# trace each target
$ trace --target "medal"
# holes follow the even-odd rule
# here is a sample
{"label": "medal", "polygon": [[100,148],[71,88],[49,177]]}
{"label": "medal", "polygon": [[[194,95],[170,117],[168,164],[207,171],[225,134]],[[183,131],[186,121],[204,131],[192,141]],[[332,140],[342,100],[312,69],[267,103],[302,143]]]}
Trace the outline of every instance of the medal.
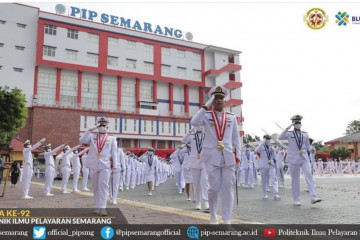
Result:
{"label": "medal", "polygon": [[297,145],[299,150],[298,152],[300,156],[302,155],[303,151],[300,149],[302,149],[303,141],[303,135],[302,131],[299,131],[299,136],[297,132],[297,131],[294,130],[293,132],[295,139]]}
{"label": "medal", "polygon": [[300,156],[301,156],[303,152],[301,151],[303,150],[299,150],[298,152]]}
{"label": "medal", "polygon": [[98,152],[97,154],[97,158],[100,159],[100,154],[104,146],[107,139],[108,135],[106,132],[104,136],[101,140],[100,138],[100,134],[97,135],[97,148]]}
{"label": "medal", "polygon": [[200,154],[198,152],[197,156],[197,159],[200,159]]}
{"label": "medal", "polygon": [[205,134],[201,134],[201,138],[200,138],[198,133],[195,133],[195,142],[197,153],[197,159],[200,159],[200,154],[202,150],[203,141],[204,141]]}
{"label": "medal", "polygon": [[226,116],[224,111],[220,114],[222,114],[221,119],[221,123],[219,120],[217,116],[217,114],[214,110],[211,112],[215,128],[216,135],[218,140],[217,149],[217,150],[222,151],[224,148],[224,144],[222,140],[223,140],[226,128]]}
{"label": "medal", "polygon": [[271,165],[271,161],[269,160],[268,159],[268,164]]}

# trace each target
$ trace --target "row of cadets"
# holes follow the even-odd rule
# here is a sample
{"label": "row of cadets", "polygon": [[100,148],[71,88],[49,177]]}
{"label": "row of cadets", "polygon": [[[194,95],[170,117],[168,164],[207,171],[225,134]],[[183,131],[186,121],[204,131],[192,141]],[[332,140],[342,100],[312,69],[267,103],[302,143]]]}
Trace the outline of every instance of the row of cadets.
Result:
{"label": "row of cadets", "polygon": [[35,145],[31,145],[30,140],[26,140],[23,145],[24,147],[23,152],[24,160],[22,188],[22,198],[25,199],[31,199],[34,197],[30,196],[29,197],[29,192],[31,181],[31,180],[33,173],[33,163],[32,150],[33,150],[41,146],[46,140],[45,137],[38,142]]}
{"label": "row of cadets", "polygon": [[79,191],[77,185],[78,187],[78,183],[81,167],[80,156],[87,152],[89,149],[90,148],[85,148],[80,152],[79,153],[77,149],[74,150],[73,156],[71,159],[71,163],[73,171],[73,192],[77,192]]}
{"label": "row of cadets", "polygon": [[242,151],[241,159],[240,170],[238,174],[238,186],[240,183],[239,184],[240,177],[245,188],[254,188],[254,175],[253,177],[254,171],[254,164],[255,158],[254,153],[250,151],[250,146],[247,144],[244,151]]}
{"label": "row of cadets", "polygon": [[73,151],[78,148],[80,147],[80,145],[74,146],[76,147],[71,148],[68,145],[63,148],[62,160],[60,164],[61,171],[62,175],[61,189],[64,194],[68,193],[67,188],[67,186],[69,179],[71,171],[71,162],[70,160],[73,156]]}
{"label": "row of cadets", "polygon": [[[85,144],[90,144],[89,152],[87,156],[86,165],[90,170],[92,182],[94,196],[95,202],[95,207],[94,214],[99,214],[102,216],[106,216],[107,214],[106,210],[107,202],[106,200],[109,194],[109,181],[111,173],[111,162],[110,157],[112,159],[114,166],[118,166],[117,162],[118,160],[118,156],[116,138],[107,134],[108,119],[105,117],[98,117],[96,123],[97,121],[97,126],[91,128],[83,134],[80,138],[80,143]],[[97,128],[98,133],[91,133]]]}
{"label": "row of cadets", "polygon": [[109,181],[109,192],[110,204],[112,205],[116,205],[117,203],[117,199],[120,182],[121,174],[121,163],[123,160],[123,150],[120,148],[118,148],[117,151],[118,161],[115,162],[111,157],[111,173]]}
{"label": "row of cadets", "polygon": [[83,173],[82,180],[82,190],[84,191],[88,191],[91,190],[87,188],[87,185],[89,177],[89,173],[90,171],[88,167],[86,167],[86,165],[87,153],[84,153],[81,159],[82,165],[82,175]]}
{"label": "row of cadets", "polygon": [[131,173],[133,161],[132,159],[133,157],[133,153],[127,152],[125,160],[126,160],[126,172],[125,185],[125,189],[128,190],[129,190],[131,178]]}
{"label": "row of cadets", "polygon": [[191,195],[194,196],[193,191],[192,192],[192,194],[190,194],[190,190],[192,190],[193,190],[192,184],[192,176],[190,168],[190,154],[192,150],[190,144],[191,144],[191,140],[190,136],[193,129],[192,129],[182,138],[183,147],[180,151],[180,155],[181,153],[184,157],[184,160],[182,166],[182,173],[184,178],[185,184],[185,189],[187,196],[187,200],[190,201],[191,201]]}
{"label": "row of cadets", "polygon": [[47,144],[46,146],[45,144],[45,151],[44,155],[45,161],[45,176],[46,182],[45,180],[44,195],[47,196],[55,196],[51,192],[52,187],[55,176],[56,171],[55,170],[55,164],[53,155],[55,155],[59,150],[63,149],[64,145],[65,144],[63,144],[59,146],[54,149],[51,149],[51,144]]}
{"label": "row of cadets", "polygon": [[268,198],[267,192],[269,185],[269,181],[271,181],[273,189],[273,195],[275,200],[281,199],[278,193],[278,186],[275,178],[276,172],[276,161],[275,156],[276,158],[275,152],[273,148],[270,144],[270,139],[272,138],[268,135],[264,135],[264,140],[255,150],[256,153],[260,154],[259,163],[260,171],[261,175],[262,187],[263,198],[266,199]]}
{"label": "row of cadets", "polygon": [[204,203],[204,209],[209,211],[208,192],[209,186],[205,163],[200,161],[201,154],[205,137],[205,133],[203,131],[203,126],[199,126],[195,128],[195,132],[189,136],[191,152],[189,157],[190,163],[190,168],[192,176],[194,192],[195,208],[197,210],[201,210],[201,199]]}
{"label": "row of cadets", "polygon": [[[310,149],[309,135],[305,132],[301,131],[302,126],[301,121],[303,117],[300,115],[295,115],[290,119],[292,122],[279,136],[279,140],[288,140],[287,159],[287,163],[289,164],[291,179],[292,177],[292,190],[294,205],[299,206],[301,205],[300,200],[300,168],[302,169],[310,194],[312,204],[322,201],[321,199],[316,196],[316,191],[314,182],[313,177],[311,173],[311,168],[308,153]],[[289,131],[291,127],[295,127],[293,131]]]}
{"label": "row of cadets", "polygon": [[157,156],[156,156],[153,148],[151,147],[149,147],[147,152],[144,153],[140,158],[141,161],[145,163],[145,172],[146,180],[149,192],[148,195],[151,196],[152,194],[153,189],[155,180],[155,172],[158,165],[158,160]]}
{"label": "row of cadets", "polygon": [[[218,198],[221,194],[222,210],[222,218],[225,224],[231,224],[231,215],[233,207],[234,197],[234,175],[241,165],[235,159],[233,148],[235,147],[236,156],[241,156],[239,130],[238,132],[236,116],[232,113],[224,112],[225,100],[228,94],[228,90],[221,86],[216,86],[211,88],[208,94],[210,98],[205,104],[193,117],[191,121],[191,125],[196,127],[200,126],[204,126],[205,132],[205,137],[200,158],[205,164],[208,176],[209,186],[208,194],[210,211],[210,224],[218,224],[217,218]],[[207,111],[212,104],[214,108],[212,111]]]}
{"label": "row of cadets", "polygon": [[122,192],[124,189],[125,180],[126,174],[126,166],[127,156],[124,149],[120,148],[118,149],[120,168],[120,175],[119,184],[119,188]]}
{"label": "row of cadets", "polygon": [[180,152],[180,151],[182,147],[180,146],[178,146],[177,150],[170,155],[170,162],[171,162],[175,177],[175,183],[178,189],[179,194],[182,194],[185,187],[185,183],[182,171],[182,166],[184,161],[184,157]]}

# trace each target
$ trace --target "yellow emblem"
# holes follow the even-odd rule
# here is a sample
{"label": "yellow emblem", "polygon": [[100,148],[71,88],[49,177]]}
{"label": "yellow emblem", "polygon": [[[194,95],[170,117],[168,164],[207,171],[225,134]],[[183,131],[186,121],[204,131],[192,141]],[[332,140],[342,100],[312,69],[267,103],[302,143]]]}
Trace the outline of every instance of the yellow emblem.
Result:
{"label": "yellow emblem", "polygon": [[317,30],[321,29],[322,28],[326,25],[326,22],[328,22],[329,18],[323,10],[319,8],[313,8],[308,11],[304,17],[304,22],[306,22],[307,26],[312,29]]}

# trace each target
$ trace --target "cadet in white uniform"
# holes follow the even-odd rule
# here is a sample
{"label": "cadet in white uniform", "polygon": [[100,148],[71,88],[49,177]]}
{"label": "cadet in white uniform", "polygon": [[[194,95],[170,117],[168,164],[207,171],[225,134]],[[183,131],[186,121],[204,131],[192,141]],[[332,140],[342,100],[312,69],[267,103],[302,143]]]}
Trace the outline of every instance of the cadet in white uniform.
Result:
{"label": "cadet in white uniform", "polygon": [[111,162],[111,170],[112,170],[109,181],[109,192],[110,204],[115,205],[117,205],[117,199],[120,182],[121,173],[121,169],[120,162],[122,161],[123,157],[123,150],[120,148],[118,148],[117,151],[118,161],[114,162],[116,163]]}
{"label": "cadet in white uniform", "polygon": [[191,152],[189,157],[190,163],[190,168],[192,176],[194,191],[195,209],[200,211],[201,207],[201,200],[205,201],[204,202],[204,209],[207,210],[209,209],[208,194],[209,185],[208,180],[208,176],[207,176],[205,163],[200,161],[201,153],[205,136],[203,132],[203,127],[195,127],[196,132],[189,136]]}
{"label": "cadet in white uniform", "polygon": [[61,162],[60,167],[61,167],[62,179],[61,187],[62,189],[62,193],[66,194],[67,192],[68,194],[67,187],[71,171],[71,162],[70,160],[73,156],[73,151],[79,147],[81,146],[79,144],[71,149],[67,144],[67,146],[63,148],[63,153]]}
{"label": "cadet in white uniform", "polygon": [[88,191],[91,190],[87,188],[87,184],[89,176],[89,168],[86,167],[86,163],[87,155],[88,154],[84,153],[81,159],[82,165],[82,175],[83,173],[82,182],[82,190],[84,191]]}
{"label": "cadet in white uniform", "polygon": [[71,159],[71,163],[73,171],[73,192],[77,192],[79,191],[77,187],[78,183],[79,175],[80,175],[81,165],[79,156],[83,155],[83,154],[89,150],[89,148],[85,148],[85,149],[80,152],[80,153],[76,150],[74,151],[73,156]]}
{"label": "cadet in white uniform", "polygon": [[183,157],[184,155],[184,160],[182,166],[182,173],[184,177],[185,185],[185,189],[187,196],[187,200],[191,202],[190,189],[192,189],[192,177],[190,169],[190,155],[191,149],[189,145],[190,145],[188,141],[191,133],[190,130],[184,137],[182,141],[184,143],[183,147],[180,151],[180,155],[181,153]]}
{"label": "cadet in white uniform", "polygon": [[29,196],[29,192],[31,181],[31,180],[33,173],[33,161],[32,150],[33,150],[41,146],[41,144],[45,142],[46,141],[45,137],[35,144],[36,145],[31,146],[30,140],[26,140],[24,144],[23,143],[24,149],[23,148],[24,164],[23,171],[22,192],[22,199],[31,199],[34,197]]}
{"label": "cadet in white uniform", "polygon": [[53,155],[58,151],[64,147],[64,144],[61,145],[54,149],[51,149],[51,144],[47,144],[45,147],[45,151],[44,155],[45,161],[45,177],[46,179],[44,191],[45,196],[54,196],[54,194],[51,194],[51,190],[55,176],[55,164]]}
{"label": "cadet in white uniform", "polygon": [[145,167],[146,180],[148,187],[149,192],[148,195],[151,196],[152,194],[153,186],[155,179],[155,173],[156,167],[158,164],[158,160],[157,156],[156,156],[153,148],[151,147],[149,147],[147,152],[143,154],[140,158],[140,160],[146,164]]}
{"label": "cadet in white uniform", "polygon": [[124,149],[121,149],[121,153],[119,150],[119,156],[120,168],[120,172],[119,187],[122,192],[124,190],[124,186],[126,173],[126,160],[127,158],[125,154]]}
{"label": "cadet in white uniform", "polygon": [[[211,218],[209,224],[218,224],[217,218],[218,196],[220,192],[222,205],[222,217],[225,224],[231,224],[230,220],[233,207],[234,195],[234,182],[235,172],[239,167],[239,163],[236,163],[235,156],[233,152],[233,146],[237,156],[241,156],[240,143],[240,139],[235,115],[224,111],[225,99],[228,94],[228,90],[220,86],[216,86],[211,88],[208,94],[210,98],[206,103],[193,117],[190,124],[196,127],[200,126],[204,126],[205,132],[205,137],[200,160],[206,164],[209,183],[209,189],[208,193]],[[212,104],[215,110],[206,111]]]}
{"label": "cadet in white uniform", "polygon": [[[107,132],[108,119],[105,117],[98,117],[96,123],[97,121],[98,126],[92,128],[85,132],[80,138],[80,142],[83,144],[90,144],[90,149],[87,158],[86,165],[90,170],[95,201],[95,208],[94,214],[99,214],[103,216],[108,215],[105,209],[107,205],[107,199],[109,192],[109,180],[111,172],[111,157],[114,165],[117,165],[117,147],[116,138],[113,136],[109,136]],[[93,134],[90,132],[98,128],[99,133]]]}
{"label": "cadet in white uniform", "polygon": [[[311,172],[310,160],[309,159],[308,152],[310,149],[309,137],[307,133],[300,130],[301,126],[301,120],[303,117],[299,115],[296,115],[291,118],[292,124],[287,127],[279,136],[279,139],[284,140],[288,140],[288,149],[287,162],[290,168],[290,173],[292,180],[292,191],[293,195],[294,205],[299,206],[301,205],[300,200],[300,167],[303,171],[304,175],[310,194],[311,198],[311,203],[313,204],[321,201],[321,199],[316,197],[316,190],[314,186],[314,181]],[[294,130],[289,132],[289,129],[294,125]]]}
{"label": "cadet in white uniform", "polygon": [[284,186],[284,162],[286,151],[283,149],[279,149],[278,152],[276,160],[276,164],[277,176],[279,183],[279,188],[283,188]]}
{"label": "cadet in white uniform", "polygon": [[253,188],[253,179],[254,181],[253,172],[254,174],[253,168],[255,159],[254,155],[255,154],[250,151],[250,146],[247,145],[245,149],[246,150],[242,152],[241,159],[241,165],[242,173],[241,171],[243,181],[242,181],[244,186],[247,188]]}
{"label": "cadet in white uniform", "polygon": [[180,153],[180,147],[181,149],[180,145],[177,150],[173,153],[170,155],[171,161],[173,168],[175,176],[175,182],[178,189],[179,194],[182,194],[182,190],[185,186],[185,182],[183,181],[182,180],[182,165],[184,160],[184,156]]}
{"label": "cadet in white uniform", "polygon": [[132,172],[132,166],[133,162],[132,157],[132,153],[128,152],[127,151],[126,164],[126,175],[125,184],[126,190],[129,190],[130,183]]}
{"label": "cadet in white uniform", "polygon": [[281,198],[278,194],[278,186],[275,178],[276,170],[276,163],[275,154],[274,150],[270,144],[271,137],[269,135],[265,135],[264,138],[264,142],[259,145],[255,150],[256,153],[260,153],[259,165],[260,169],[262,186],[263,199],[268,199],[267,190],[269,186],[269,181],[271,181],[273,189],[273,195],[275,200],[277,200]]}

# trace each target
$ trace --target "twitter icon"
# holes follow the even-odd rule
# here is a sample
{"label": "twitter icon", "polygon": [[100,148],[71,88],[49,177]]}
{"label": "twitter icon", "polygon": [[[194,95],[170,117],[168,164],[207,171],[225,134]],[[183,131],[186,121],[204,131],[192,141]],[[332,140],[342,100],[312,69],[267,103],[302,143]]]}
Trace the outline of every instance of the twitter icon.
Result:
{"label": "twitter icon", "polygon": [[46,227],[44,226],[34,226],[33,229],[33,239],[46,239]]}

